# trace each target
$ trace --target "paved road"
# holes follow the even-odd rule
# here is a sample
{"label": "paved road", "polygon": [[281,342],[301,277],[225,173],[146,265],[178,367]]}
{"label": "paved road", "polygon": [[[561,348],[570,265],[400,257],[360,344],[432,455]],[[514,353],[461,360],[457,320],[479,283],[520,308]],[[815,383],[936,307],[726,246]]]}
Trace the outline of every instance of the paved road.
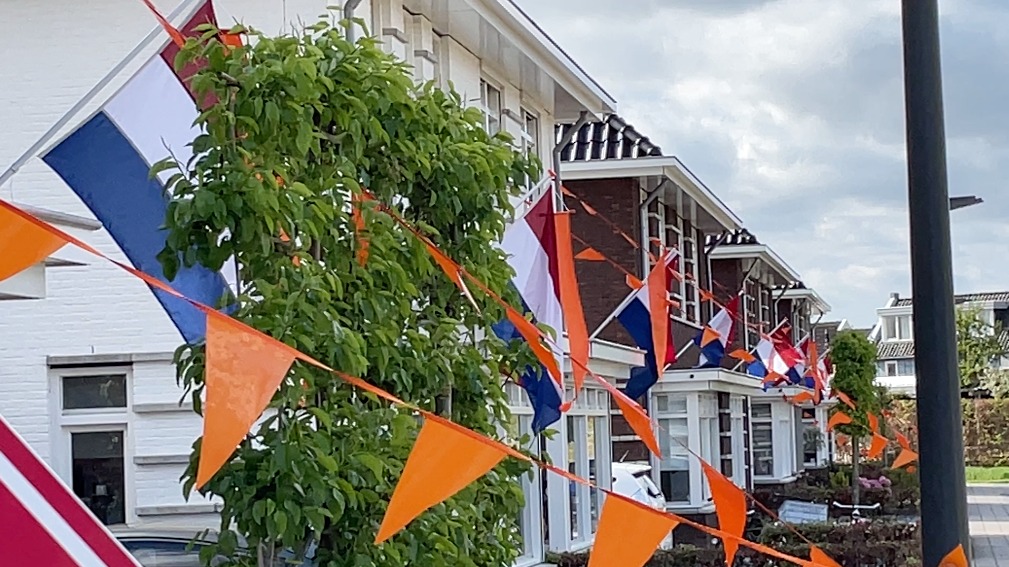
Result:
{"label": "paved road", "polygon": [[968,505],[975,567],[1009,567],[1009,483],[1000,485],[968,485]]}

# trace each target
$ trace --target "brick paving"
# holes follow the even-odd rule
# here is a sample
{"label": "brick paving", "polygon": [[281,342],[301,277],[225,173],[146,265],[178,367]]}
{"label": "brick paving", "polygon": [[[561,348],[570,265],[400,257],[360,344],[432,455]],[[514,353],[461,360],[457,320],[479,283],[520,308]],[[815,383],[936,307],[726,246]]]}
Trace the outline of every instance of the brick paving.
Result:
{"label": "brick paving", "polygon": [[974,567],[1009,567],[1009,484],[993,485],[971,485],[967,486],[969,515],[974,561]]}

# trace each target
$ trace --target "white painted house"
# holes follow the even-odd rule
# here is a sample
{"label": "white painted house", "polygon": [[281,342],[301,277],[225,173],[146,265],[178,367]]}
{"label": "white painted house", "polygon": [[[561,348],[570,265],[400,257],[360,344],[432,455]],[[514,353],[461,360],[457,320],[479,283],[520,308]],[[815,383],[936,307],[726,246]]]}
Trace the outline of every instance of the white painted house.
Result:
{"label": "white painted house", "polygon": [[[0,286],[0,298],[37,298],[0,304],[0,412],[107,523],[215,523],[216,504],[197,498],[185,501],[178,480],[202,424],[181,401],[170,356],[182,338],[148,288],[116,267],[69,247],[47,262]],[[467,103],[485,110],[488,130],[507,129],[526,150],[538,154],[547,166],[551,165],[555,123],[577,121],[584,111],[590,119],[614,110],[615,101],[510,0],[352,0],[346,4],[391,51],[415,66],[417,80],[433,80],[445,88],[451,83]],[[0,51],[31,55],[7,58],[0,67],[0,125],[0,166],[11,164],[113,68],[156,25],[149,11],[137,0],[57,1],[45,3],[0,0]],[[589,492],[552,478],[547,485],[550,513],[544,518],[540,478],[527,480],[528,508],[522,519],[528,547],[522,564],[540,564],[546,548],[561,550],[590,546],[600,506]],[[127,260],[107,232],[94,225],[94,216],[52,170],[34,158],[0,189],[0,198],[52,212],[48,217],[112,258]],[[593,389],[559,425],[560,434],[548,447],[554,462],[608,485],[610,456],[608,405],[599,390]],[[324,0],[219,0],[214,4],[222,26],[236,19],[269,33],[291,29],[298,21],[313,22],[332,2]],[[615,380],[643,362],[639,351],[597,340],[592,346],[592,367]],[[61,133],[78,124],[160,48],[153,44],[138,54]],[[516,391],[512,402],[522,427],[525,397]],[[172,0],[154,0],[166,15],[175,7]]]}

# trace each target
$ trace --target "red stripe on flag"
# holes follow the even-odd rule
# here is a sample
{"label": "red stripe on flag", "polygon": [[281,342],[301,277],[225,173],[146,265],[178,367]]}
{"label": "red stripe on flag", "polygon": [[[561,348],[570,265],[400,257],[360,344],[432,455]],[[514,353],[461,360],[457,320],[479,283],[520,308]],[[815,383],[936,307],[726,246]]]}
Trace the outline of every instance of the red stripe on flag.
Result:
{"label": "red stripe on flag", "polygon": [[[203,60],[191,61],[180,70],[176,72],[175,61],[181,48],[172,41],[161,51],[160,55],[190,94],[196,102],[196,95],[192,89],[190,79],[201,70],[205,64]],[[185,38],[197,38],[203,33],[196,30],[197,27],[208,23],[216,26],[217,22],[212,2],[208,0],[201,5],[187,22],[178,29]],[[210,98],[202,103],[201,108],[207,108],[217,102]]]}
{"label": "red stripe on flag", "polygon": [[23,442],[6,423],[0,420],[0,450],[69,525],[105,563],[109,567],[134,567],[138,564],[117,542],[98,521],[41,460],[31,452]]}
{"label": "red stripe on flag", "polygon": [[0,526],[3,526],[3,534],[0,538],[0,555],[5,565],[38,565],[42,559],[46,565],[53,567],[79,567],[76,563],[56,540],[41,525],[1,481],[0,483]]}
{"label": "red stripe on flag", "polygon": [[549,271],[553,285],[553,292],[556,297],[560,299],[560,279],[557,252],[557,240],[554,228],[554,208],[553,204],[554,196],[553,192],[547,192],[526,215],[524,219],[548,256]]}

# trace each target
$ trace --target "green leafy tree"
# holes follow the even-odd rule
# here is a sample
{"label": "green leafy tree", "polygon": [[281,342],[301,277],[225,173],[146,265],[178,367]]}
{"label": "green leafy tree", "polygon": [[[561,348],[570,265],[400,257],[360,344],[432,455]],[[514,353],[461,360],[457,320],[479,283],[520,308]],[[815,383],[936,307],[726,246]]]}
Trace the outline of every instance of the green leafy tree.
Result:
{"label": "green leafy tree", "polygon": [[881,388],[875,385],[877,348],[864,334],[854,331],[845,331],[837,335],[831,342],[831,358],[836,370],[830,386],[846,394],[854,404],[854,410],[843,404],[835,405],[834,412],[843,411],[852,418],[852,423],[840,426],[838,430],[851,438],[853,471],[852,476],[853,502],[859,504],[859,472],[861,439],[870,433],[868,414],[879,414],[882,402]]}
{"label": "green leafy tree", "polygon": [[[428,85],[415,85],[407,67],[382,51],[373,38],[348,44],[341,29],[323,21],[295,35],[269,37],[249,29],[250,46],[227,51],[208,29],[203,42],[189,41],[176,65],[201,57],[207,65],[191,82],[196,91],[215,96],[197,121],[206,131],[194,141],[195,158],[185,165],[168,160],[155,169],[176,169],[166,224],[170,233],[161,260],[170,278],[182,264],[219,269],[233,256],[241,267],[236,318],[340,370],[355,375],[430,410],[438,408],[457,422],[493,436],[508,419],[501,369],[519,368],[533,360],[528,348],[501,343],[488,328],[503,318],[503,310],[488,302],[479,310],[468,304],[414,237],[369,203],[363,208],[370,254],[364,267],[358,265],[351,196],[365,188],[424,231],[471,272],[505,296],[512,273],[498,247],[511,212],[509,200],[523,180],[538,175],[538,165],[518,154],[506,134],[487,135],[478,109],[464,109],[459,96]],[[202,490],[222,498],[222,538],[216,550],[239,564],[256,564],[256,558],[234,553],[240,533],[263,560],[273,560],[282,549],[298,556],[317,545],[316,564],[322,566],[511,566],[521,545],[516,524],[523,501],[518,479],[525,466],[508,461],[443,505],[437,505],[383,546],[372,542],[421,423],[415,415],[352,389],[333,375],[297,363],[274,398],[265,420],[238,448],[234,458]],[[203,345],[180,347],[176,355],[180,380],[200,412],[205,360]],[[193,487],[199,440],[184,479],[187,494]]]}
{"label": "green leafy tree", "polygon": [[983,317],[980,308],[975,306],[961,306],[956,312],[957,343],[961,386],[964,391],[975,394],[985,391],[999,398],[1005,397],[1009,392],[1009,376],[997,367],[997,362],[1003,357],[1008,355],[1002,336],[1004,332],[1000,325],[992,325]]}

